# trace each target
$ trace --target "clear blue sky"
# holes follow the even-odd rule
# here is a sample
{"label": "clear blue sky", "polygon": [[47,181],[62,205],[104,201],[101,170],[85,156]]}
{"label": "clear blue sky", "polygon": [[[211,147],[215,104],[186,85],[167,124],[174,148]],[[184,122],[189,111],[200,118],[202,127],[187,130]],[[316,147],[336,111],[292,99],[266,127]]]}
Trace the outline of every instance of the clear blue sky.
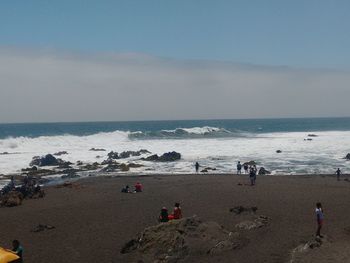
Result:
{"label": "clear blue sky", "polygon": [[153,55],[183,59],[210,59],[270,65],[285,65],[305,67],[350,68],[350,1],[332,0],[274,0],[239,1],[229,0],[134,0],[116,1],[98,0],[59,0],[53,1],[25,0],[0,1],[0,46],[22,48],[47,48],[94,52],[139,52]]}

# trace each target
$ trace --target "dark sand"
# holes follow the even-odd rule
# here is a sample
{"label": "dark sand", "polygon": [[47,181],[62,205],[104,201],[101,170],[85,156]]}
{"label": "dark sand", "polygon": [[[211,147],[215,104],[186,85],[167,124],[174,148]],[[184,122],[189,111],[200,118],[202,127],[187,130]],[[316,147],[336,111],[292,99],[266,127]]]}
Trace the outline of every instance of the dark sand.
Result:
{"label": "dark sand", "polygon": [[[156,224],[160,207],[167,206],[170,210],[176,201],[180,202],[185,216],[197,215],[203,220],[214,221],[235,232],[235,224],[242,221],[241,217],[229,212],[230,208],[240,205],[247,206],[258,206],[258,214],[271,217],[271,224],[261,229],[248,231],[246,235],[250,241],[245,247],[225,253],[215,257],[187,258],[186,262],[289,262],[290,250],[311,239],[316,229],[314,210],[316,201],[322,202],[325,213],[324,233],[330,242],[305,254],[302,259],[294,262],[350,262],[350,183],[346,181],[336,181],[334,177],[324,176],[276,176],[258,177],[257,186],[238,185],[238,183],[248,183],[247,176],[209,175],[179,175],[175,176],[162,176],[99,178],[90,178],[78,181],[79,188],[60,188],[52,187],[46,188],[46,197],[38,200],[25,200],[21,206],[12,208],[0,208],[0,246],[9,247],[12,239],[19,239],[23,244],[25,251],[25,262],[133,262],[126,256],[120,254],[121,246],[146,227]],[[124,184],[132,185],[137,181],[142,182],[146,190],[142,193],[134,194],[122,194],[120,190]],[[57,228],[36,233],[31,232],[40,223],[54,226]]]}

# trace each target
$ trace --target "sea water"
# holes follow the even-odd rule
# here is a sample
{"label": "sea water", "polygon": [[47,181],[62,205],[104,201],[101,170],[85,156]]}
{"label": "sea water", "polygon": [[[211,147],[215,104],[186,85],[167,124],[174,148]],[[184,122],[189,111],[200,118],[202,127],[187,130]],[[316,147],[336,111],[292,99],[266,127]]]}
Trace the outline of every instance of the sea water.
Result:
{"label": "sea water", "polygon": [[[274,174],[303,174],[334,173],[336,168],[341,168],[344,172],[350,172],[350,162],[344,159],[345,155],[350,152],[350,118],[307,118],[303,119],[277,119],[211,120],[162,121],[108,122],[73,123],[37,123],[15,124],[0,124],[0,169],[0,174],[10,174],[28,166],[33,157],[66,150],[69,154],[58,157],[68,161],[99,162],[106,159],[109,151],[123,152],[121,151],[146,149],[154,154],[161,154],[171,151],[181,152],[182,158],[179,162],[160,163],[141,161],[139,157],[132,157],[123,161],[140,163],[145,166],[135,169],[131,169],[129,173],[189,173],[194,171],[194,164],[197,160],[202,167],[211,167],[216,168],[216,173],[233,173],[238,161],[242,162],[253,160]],[[107,151],[100,152],[90,151],[91,148],[102,148]],[[317,137],[309,137],[312,133]],[[282,153],[275,153],[280,149]]]}

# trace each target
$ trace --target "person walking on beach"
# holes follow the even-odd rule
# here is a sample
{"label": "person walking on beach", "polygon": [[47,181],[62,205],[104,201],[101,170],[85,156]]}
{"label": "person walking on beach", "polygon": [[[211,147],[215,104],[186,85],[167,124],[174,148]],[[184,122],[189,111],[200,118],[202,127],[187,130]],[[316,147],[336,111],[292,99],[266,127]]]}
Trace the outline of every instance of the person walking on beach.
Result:
{"label": "person walking on beach", "polygon": [[316,214],[317,226],[316,237],[318,237],[322,238],[321,231],[323,224],[324,216],[322,206],[320,202],[316,203],[316,208],[315,210]]}
{"label": "person walking on beach", "polygon": [[200,166],[198,162],[197,163],[196,161],[195,166],[196,173],[198,173],[199,169]]}
{"label": "person walking on beach", "polygon": [[339,167],[336,171],[337,179],[337,181],[341,181],[340,180],[341,171]]}
{"label": "person walking on beach", "polygon": [[237,166],[237,175],[240,174],[241,174],[242,165],[241,165],[240,161],[238,161]]}
{"label": "person walking on beach", "polygon": [[256,168],[255,170],[252,166],[250,169],[249,177],[250,177],[251,186],[254,186],[255,185],[256,177]]}

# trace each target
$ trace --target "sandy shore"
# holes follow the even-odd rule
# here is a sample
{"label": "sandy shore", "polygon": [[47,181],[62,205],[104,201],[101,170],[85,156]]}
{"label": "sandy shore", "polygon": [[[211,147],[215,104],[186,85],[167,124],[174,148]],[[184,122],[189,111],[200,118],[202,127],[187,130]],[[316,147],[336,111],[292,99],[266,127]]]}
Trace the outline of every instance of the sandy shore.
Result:
{"label": "sandy shore", "polygon": [[[205,256],[197,258],[187,258],[185,262],[289,262],[291,250],[311,239],[315,231],[314,205],[318,201],[322,202],[325,212],[325,225],[323,231],[328,241],[319,248],[311,250],[294,262],[350,262],[350,183],[346,181],[336,181],[335,177],[323,176],[272,176],[258,177],[256,187],[247,186],[248,178],[244,176],[222,175],[189,175],[157,176],[88,178],[76,182],[76,187],[46,187],[46,198],[34,200],[25,200],[21,206],[12,208],[0,208],[0,246],[9,247],[12,239],[19,239],[25,248],[25,262],[106,262],[135,262],[134,258],[120,254],[120,250],[123,245],[146,227],[157,224],[157,217],[162,206],[167,206],[170,210],[175,202],[180,202],[185,216],[197,215],[204,221],[215,221],[230,231],[235,229],[235,225],[243,219],[228,210],[235,206],[258,206],[258,214],[271,217],[270,223],[265,227],[244,233],[249,241],[243,248],[227,252],[217,256]],[[132,185],[137,181],[142,182],[146,190],[142,193],[136,194],[121,194],[120,189],[126,184]],[[52,225],[55,229],[38,232],[31,232],[39,224]]]}

